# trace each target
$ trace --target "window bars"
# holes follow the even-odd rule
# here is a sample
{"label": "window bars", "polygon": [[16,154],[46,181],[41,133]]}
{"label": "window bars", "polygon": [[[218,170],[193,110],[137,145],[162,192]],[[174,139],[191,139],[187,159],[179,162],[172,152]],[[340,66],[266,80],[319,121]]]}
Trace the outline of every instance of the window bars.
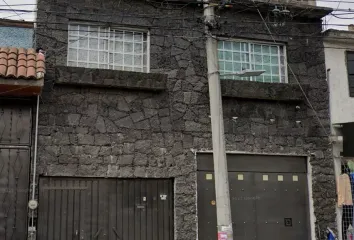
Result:
{"label": "window bars", "polygon": [[265,70],[265,73],[256,77],[243,77],[233,76],[229,77],[221,76],[221,79],[235,79],[255,81],[272,83],[275,82],[286,82],[286,60],[285,47],[281,45],[275,45],[260,43],[233,41],[218,41],[218,48],[219,70],[221,74],[228,74],[242,71],[243,70]]}
{"label": "window bars", "polygon": [[68,66],[91,68],[98,68],[142,72],[149,72],[148,53],[148,32],[126,29],[106,27],[95,25],[91,26],[82,24],[70,24],[68,34]]}

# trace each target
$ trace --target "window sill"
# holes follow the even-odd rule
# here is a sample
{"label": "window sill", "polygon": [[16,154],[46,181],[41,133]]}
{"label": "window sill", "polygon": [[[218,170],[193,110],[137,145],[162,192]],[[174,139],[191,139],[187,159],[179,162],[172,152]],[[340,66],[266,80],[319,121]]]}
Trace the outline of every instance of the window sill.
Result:
{"label": "window sill", "polygon": [[[221,80],[221,89],[223,97],[230,97],[246,99],[253,99],[273,101],[296,101],[294,102],[303,101],[305,99],[302,92],[300,88],[297,84],[271,83],[253,82],[249,81],[233,80]],[[304,85],[303,88],[306,93],[309,85]]]}
{"label": "window sill", "polygon": [[166,89],[167,75],[163,74],[153,73],[149,73],[133,72],[113,70],[101,69],[95,69],[74,67],[62,66],[58,66],[56,69],[56,76],[55,84],[74,85],[107,88],[134,89],[136,90],[162,91]]}

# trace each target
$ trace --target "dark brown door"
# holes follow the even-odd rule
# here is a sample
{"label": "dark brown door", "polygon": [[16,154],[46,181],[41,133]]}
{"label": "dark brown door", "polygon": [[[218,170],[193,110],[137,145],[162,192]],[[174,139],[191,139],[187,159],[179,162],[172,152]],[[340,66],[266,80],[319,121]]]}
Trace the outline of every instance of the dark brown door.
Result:
{"label": "dark brown door", "polygon": [[29,188],[29,184],[31,132],[31,106],[24,101],[13,102],[12,104],[4,104],[2,100],[0,103],[0,239],[5,240],[21,240],[27,238],[27,208]]}
{"label": "dark brown door", "polygon": [[39,213],[38,220],[38,240],[50,240],[54,239],[63,240],[89,239],[108,240],[173,240],[173,181],[166,179],[110,179],[92,178],[40,177]]}

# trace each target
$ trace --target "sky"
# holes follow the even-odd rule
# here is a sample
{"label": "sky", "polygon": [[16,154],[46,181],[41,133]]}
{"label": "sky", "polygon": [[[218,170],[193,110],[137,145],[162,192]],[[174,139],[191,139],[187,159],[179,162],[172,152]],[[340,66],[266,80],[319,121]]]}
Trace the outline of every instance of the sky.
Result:
{"label": "sky", "polygon": [[[36,8],[35,3],[36,5],[36,0],[0,0],[0,18],[5,18],[10,19],[30,21],[34,21],[35,17],[35,12],[28,13],[20,12],[15,13],[13,10],[19,9],[26,10],[35,10]],[[343,10],[353,9],[353,14],[343,15],[338,15],[338,17],[347,18],[353,18],[353,19],[339,19],[333,16],[326,17],[326,21],[331,25],[327,25],[326,29],[333,28],[347,30],[347,26],[338,26],[341,25],[345,25],[354,24],[354,5],[354,0],[318,0],[316,5],[321,6],[330,7],[334,9]],[[334,14],[342,14],[347,12],[338,11]],[[22,4],[30,4],[25,6]],[[296,1],[298,0],[291,0]]]}

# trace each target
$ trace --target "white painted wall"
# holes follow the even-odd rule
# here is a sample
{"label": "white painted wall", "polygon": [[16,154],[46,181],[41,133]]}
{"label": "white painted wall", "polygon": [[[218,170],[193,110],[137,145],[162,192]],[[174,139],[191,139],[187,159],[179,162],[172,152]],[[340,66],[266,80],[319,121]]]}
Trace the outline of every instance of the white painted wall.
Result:
{"label": "white painted wall", "polygon": [[350,122],[354,122],[354,98],[349,97],[349,90],[347,73],[346,60],[346,48],[354,51],[354,44],[350,43],[342,42],[343,43],[325,41],[325,53],[326,69],[329,69],[327,80],[329,84],[330,98],[330,110],[331,120],[332,124]]}

